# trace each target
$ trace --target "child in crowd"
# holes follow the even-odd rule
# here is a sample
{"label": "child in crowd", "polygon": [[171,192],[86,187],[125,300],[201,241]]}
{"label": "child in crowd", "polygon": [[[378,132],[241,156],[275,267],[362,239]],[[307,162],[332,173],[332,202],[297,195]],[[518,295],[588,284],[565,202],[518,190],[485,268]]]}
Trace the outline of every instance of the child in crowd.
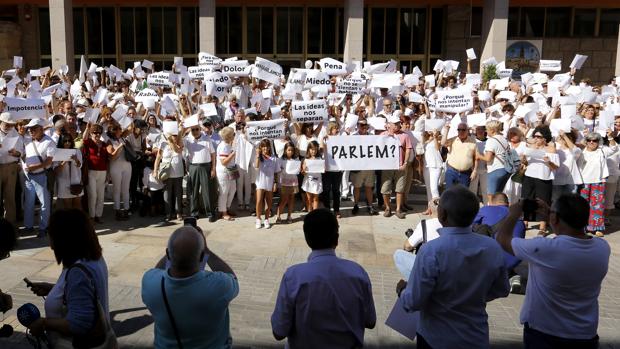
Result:
{"label": "child in crowd", "polygon": [[302,189],[306,192],[306,198],[308,213],[318,208],[319,204],[319,196],[323,190],[321,173],[312,173],[308,172],[307,160],[318,160],[322,159],[321,156],[319,144],[317,141],[312,141],[308,143],[306,154],[306,157],[302,165],[302,171],[304,174],[302,185]]}
{"label": "child in crowd", "polygon": [[165,185],[155,177],[155,173],[153,173],[153,161],[146,161],[142,179],[144,190],[144,196],[142,196],[143,202],[140,209],[140,215],[144,216],[148,213],[152,216],[159,216],[165,213],[164,189]]}
{"label": "child in crowd", "polygon": [[271,227],[269,221],[273,198],[273,192],[275,191],[276,173],[280,171],[277,157],[272,156],[272,148],[271,141],[267,139],[263,139],[258,145],[256,149],[256,154],[255,167],[257,170],[257,174],[255,183],[256,187],[256,228],[261,229],[261,216],[264,210],[265,219],[264,220],[264,226],[267,230]]}
{"label": "child in crowd", "polygon": [[280,188],[280,202],[278,206],[276,223],[281,223],[281,215],[286,207],[288,209],[287,222],[289,224],[293,222],[291,216],[294,206],[295,190],[298,185],[297,173],[286,173],[287,163],[292,162],[299,162],[299,155],[297,150],[292,142],[285,143],[285,145],[282,157],[280,163],[280,174],[279,178]]}

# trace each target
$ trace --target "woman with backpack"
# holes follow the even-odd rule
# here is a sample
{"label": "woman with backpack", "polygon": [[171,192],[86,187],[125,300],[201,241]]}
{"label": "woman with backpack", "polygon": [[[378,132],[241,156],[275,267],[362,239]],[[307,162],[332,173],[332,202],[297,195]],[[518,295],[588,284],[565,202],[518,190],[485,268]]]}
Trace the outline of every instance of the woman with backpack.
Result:
{"label": "woman with backpack", "polygon": [[487,194],[489,202],[493,194],[503,191],[505,185],[512,173],[514,173],[520,164],[519,158],[515,151],[511,149],[509,144],[505,137],[501,134],[502,122],[495,120],[491,120],[486,123],[486,128],[488,137],[484,149],[484,154],[477,153],[476,158],[487,162]]}

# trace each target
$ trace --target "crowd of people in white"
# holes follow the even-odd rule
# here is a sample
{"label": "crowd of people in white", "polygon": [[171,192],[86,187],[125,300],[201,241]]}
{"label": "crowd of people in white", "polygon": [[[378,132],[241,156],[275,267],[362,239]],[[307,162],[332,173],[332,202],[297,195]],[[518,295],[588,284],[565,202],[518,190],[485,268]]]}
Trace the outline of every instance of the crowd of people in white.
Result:
{"label": "crowd of people in white", "polygon": [[[275,223],[290,223],[296,200],[301,197],[303,210],[312,211],[322,205],[341,217],[340,200],[353,197],[353,216],[365,205],[368,213],[401,218],[411,209],[406,198],[413,184],[425,184],[428,204],[425,214],[434,214],[441,189],[460,184],[470,188],[486,204],[494,194],[504,192],[512,204],[519,199],[540,199],[549,204],[563,193],[579,193],[591,203],[588,231],[602,237],[617,199],[620,156],[616,142],[620,136],[620,77],[612,78],[607,84],[595,85],[586,78],[576,82],[575,75],[583,61],[572,63],[570,72],[551,75],[539,72],[518,74],[492,59],[483,62],[483,74],[471,73],[471,59],[461,71],[457,61],[437,61],[431,74],[424,75],[417,67],[408,74],[398,72],[396,61],[375,64],[356,62],[346,64],[327,57],[298,69],[292,68],[286,77],[278,64],[258,57],[254,63],[234,58],[223,60],[209,54],[199,53],[200,66],[188,67],[177,57],[171,71],[154,72],[153,63],[145,60],[124,71],[114,66],[100,67],[83,59],[78,73],[70,76],[66,67],[23,70],[18,56],[14,68],[3,72],[0,81],[0,179],[5,217],[13,223],[24,210],[23,227],[34,231],[35,202],[40,202],[39,235],[44,236],[54,197],[63,208],[83,208],[95,222],[102,222],[105,187],[111,182],[115,219],[126,220],[132,213],[164,215],[171,220],[205,213],[210,220],[231,220],[243,209],[256,214],[256,228],[271,227],[273,194],[280,196]],[[375,168],[372,160],[361,161],[357,167],[329,166],[329,140],[353,135],[396,138],[399,145],[392,168]],[[540,222],[540,235],[549,233],[545,222]],[[534,213],[526,220],[537,221]]]}

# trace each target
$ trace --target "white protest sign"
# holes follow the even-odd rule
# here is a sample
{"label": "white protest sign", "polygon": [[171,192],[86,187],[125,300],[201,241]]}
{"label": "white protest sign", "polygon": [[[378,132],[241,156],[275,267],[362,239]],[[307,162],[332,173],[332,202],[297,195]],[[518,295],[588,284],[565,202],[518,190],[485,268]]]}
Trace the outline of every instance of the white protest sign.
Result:
{"label": "white protest sign", "polygon": [[473,109],[473,98],[471,95],[471,93],[465,90],[455,89],[457,90],[441,91],[437,92],[438,97],[435,104],[436,111],[441,111],[454,113],[458,113],[471,110]]}
{"label": "white protest sign", "polygon": [[419,75],[409,74],[408,74],[404,76],[403,81],[404,85],[408,87],[410,87],[418,85],[419,81]]}
{"label": "white protest sign", "polygon": [[[146,59],[145,58],[141,64],[141,66],[147,69],[152,70],[153,70],[153,66],[154,64],[153,62]],[[138,67],[136,66],[138,65],[134,64],[135,67]]]}
{"label": "white protest sign", "polygon": [[564,118],[569,119],[573,118],[576,114],[577,110],[577,106],[574,104],[564,104],[566,105],[561,105],[561,118],[564,119]]}
{"label": "white protest sign", "polygon": [[200,79],[204,80],[205,76],[213,71],[213,67],[209,65],[202,65],[200,66],[194,66],[188,67],[188,74],[191,79]]}
{"label": "white protest sign", "polygon": [[210,72],[210,73],[204,75],[204,80],[212,82],[219,86],[230,87],[232,86],[233,82],[230,76],[222,74],[223,73],[217,72]]}
{"label": "white protest sign", "polygon": [[398,169],[400,162],[400,144],[398,138],[389,136],[353,135],[351,136],[328,136],[326,144],[326,165],[328,170],[381,170]]}
{"label": "white protest sign", "polygon": [[285,89],[293,94],[301,93],[304,87],[307,73],[304,69],[296,69],[292,68],[290,72],[288,77],[287,82]]}
{"label": "white protest sign", "polygon": [[469,127],[485,126],[486,124],[486,114],[484,113],[477,113],[473,114],[467,115],[467,123]]}
{"label": "white protest sign", "polygon": [[246,123],[246,129],[247,137],[250,142],[254,142],[259,141],[263,139],[280,139],[285,137],[285,125],[286,119],[275,119],[277,120],[251,121]]}
{"label": "white protest sign", "polygon": [[147,99],[152,99],[159,100],[159,97],[156,91],[152,89],[146,88],[138,92],[134,99],[137,102],[142,102]]}
{"label": "white protest sign", "polygon": [[225,61],[221,63],[221,73],[230,76],[248,76],[249,72],[247,68],[249,65],[247,60],[238,60],[234,61]]}
{"label": "white protest sign", "polygon": [[408,96],[408,102],[419,103],[423,103],[424,101],[424,97],[419,94],[415,92],[410,92]]}
{"label": "white protest sign", "polygon": [[349,78],[338,81],[336,85],[336,93],[355,94],[360,94],[366,87],[366,80],[362,78],[357,78],[349,77]]}
{"label": "white protest sign", "polygon": [[552,119],[549,126],[551,132],[553,137],[557,137],[558,136],[560,131],[561,131],[565,133],[569,133],[571,130],[571,120],[570,118],[562,119],[564,118],[560,119]]}
{"label": "white protest sign", "polygon": [[93,124],[97,123],[100,113],[101,110],[98,108],[87,108],[85,112],[85,115],[82,121]]}
{"label": "white protest sign", "polygon": [[104,88],[99,88],[96,93],[94,98],[94,102],[100,104],[102,104],[105,100],[107,96],[108,92],[108,90]]}
{"label": "white protest sign", "polygon": [[385,130],[386,120],[386,118],[373,116],[374,117],[367,118],[367,123],[375,130]]}
{"label": "white protest sign", "polygon": [[325,171],[325,161],[321,159],[306,159],[304,160],[306,168],[306,169],[308,173],[324,173]]}
{"label": "white protest sign", "polygon": [[258,79],[266,81],[275,85],[280,85],[280,79],[282,75],[282,67],[275,63],[257,56],[254,64],[254,68],[252,71],[252,76]]}
{"label": "white protest sign", "polygon": [[475,60],[477,58],[475,52],[473,48],[470,48],[466,50],[466,53],[468,60]]}
{"label": "white protest sign", "polygon": [[55,162],[66,161],[70,161],[72,160],[72,156],[77,156],[77,150],[75,149],[69,149],[57,148],[55,152],[54,151],[53,160]]}
{"label": "white protest sign", "polygon": [[47,117],[47,112],[45,106],[45,101],[42,99],[27,99],[11,97],[5,97],[3,101],[6,105],[5,111],[10,113],[12,120],[31,119],[43,119]]}
{"label": "white protest sign", "polygon": [[163,124],[163,133],[169,135],[177,135],[179,131],[178,123],[175,121],[165,121],[161,124]]}
{"label": "white protest sign", "polygon": [[285,172],[286,174],[295,175],[299,174],[301,169],[301,161],[297,160],[285,160]]}
{"label": "white protest sign", "polygon": [[19,137],[7,137],[2,140],[2,144],[0,144],[0,155],[5,156],[9,151],[14,149],[19,139]]}
{"label": "white protest sign", "polygon": [[203,104],[199,105],[199,108],[203,111],[203,115],[208,117],[211,116],[216,116],[218,115],[216,107],[214,103],[205,103],[207,104]]}
{"label": "white protest sign", "polygon": [[121,119],[126,115],[129,108],[127,105],[119,104],[111,116],[117,121],[120,122]]}
{"label": "white protest sign", "polygon": [[122,130],[126,130],[133,122],[133,118],[130,117],[126,115],[123,115],[118,121],[119,124]]}
{"label": "white protest sign", "polygon": [[[58,83],[44,89],[41,94],[42,96],[46,96],[51,95],[61,86],[60,83]],[[3,78],[2,80],[4,81]]]}
{"label": "white protest sign", "polygon": [[147,84],[151,87],[171,87],[174,85],[170,82],[169,77],[169,73],[167,72],[158,72],[156,73],[150,74],[147,78]]}
{"label": "white protest sign", "polygon": [[312,100],[308,101],[296,101],[292,103],[292,122],[309,123],[318,123],[327,121],[328,115],[327,106],[324,100]]}
{"label": "white protest sign", "polygon": [[581,69],[581,68],[587,59],[589,57],[586,55],[576,54],[574,58],[569,67],[575,69]]}
{"label": "white protest sign", "polygon": [[347,73],[347,65],[344,63],[331,58],[324,58],[319,61],[322,71],[329,75],[342,75]]}
{"label": "white protest sign", "polygon": [[480,86],[482,82],[482,80],[481,75],[476,73],[477,74],[466,74],[466,79],[465,77],[466,85],[469,86]]}
{"label": "white protest sign", "polygon": [[540,60],[539,69],[541,72],[544,71],[561,71],[561,60]]}
{"label": "white protest sign", "polygon": [[435,76],[431,74],[424,76],[425,83],[427,84],[429,88],[435,87],[436,82],[435,80]]}
{"label": "white protest sign", "polygon": [[445,119],[425,119],[424,130],[427,132],[432,132],[441,130],[444,127],[445,123]]}
{"label": "white protest sign", "polygon": [[395,86],[400,86],[401,73],[384,73],[382,74],[374,74],[368,88],[391,88]]}
{"label": "white protest sign", "polygon": [[504,78],[511,77],[513,72],[513,69],[500,69],[502,70],[497,70],[497,73],[500,78]]}
{"label": "white protest sign", "polygon": [[353,130],[355,129],[359,119],[359,116],[356,114],[347,113],[345,120],[345,129],[348,130]]}
{"label": "white protest sign", "polygon": [[317,70],[306,70],[306,77],[305,82],[304,89],[309,89],[316,86],[330,86],[331,82],[330,78],[328,74]]}
{"label": "white protest sign", "polygon": [[221,64],[222,60],[219,58],[211,54],[203,52],[198,53],[198,61],[199,65],[203,65],[217,67]]}
{"label": "white protest sign", "polygon": [[23,65],[23,57],[19,56],[14,56],[13,65],[13,67],[17,69],[21,69]]}

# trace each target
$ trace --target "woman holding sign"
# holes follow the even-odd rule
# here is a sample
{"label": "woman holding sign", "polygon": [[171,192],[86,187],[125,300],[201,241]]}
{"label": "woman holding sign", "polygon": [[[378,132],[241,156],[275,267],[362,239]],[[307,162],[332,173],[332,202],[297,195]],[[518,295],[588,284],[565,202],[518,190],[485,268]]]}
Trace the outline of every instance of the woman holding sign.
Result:
{"label": "woman holding sign", "polygon": [[[118,123],[112,120],[108,129],[108,136],[109,140],[107,146],[107,151],[110,156],[110,162],[109,171],[112,179],[113,189],[114,207],[117,220],[125,220],[129,218],[130,199],[129,190],[132,170],[131,163],[125,158],[124,151],[125,144],[122,139],[123,131]],[[124,203],[123,209],[121,209],[121,199]]]}
{"label": "woman holding sign", "polygon": [[63,209],[81,209],[81,197],[83,196],[81,167],[82,165],[82,154],[75,146],[74,139],[68,134],[64,134],[59,138],[58,147],[62,149],[72,149],[74,153],[69,160],[55,162],[54,167],[56,182],[56,190],[57,196],[62,202]]}
{"label": "woman holding sign", "polygon": [[318,208],[319,202],[319,195],[323,192],[321,173],[315,172],[309,172],[308,160],[321,160],[320,148],[318,142],[312,140],[308,145],[306,151],[306,157],[302,164],[302,172],[304,175],[302,184],[302,188],[306,193],[306,206],[309,212],[310,212]]}
{"label": "woman holding sign", "polygon": [[271,214],[271,210],[273,198],[273,192],[275,191],[276,175],[280,170],[277,157],[273,156],[272,151],[272,146],[271,141],[267,139],[263,139],[256,148],[256,159],[254,164],[257,174],[255,183],[256,187],[256,228],[261,229],[261,216],[264,210],[265,219],[264,220],[264,226],[267,230],[271,227],[269,219]]}
{"label": "woman holding sign", "polygon": [[[340,188],[343,175],[343,171],[335,171],[327,170],[322,177],[323,188],[325,192],[323,194],[323,203],[326,209],[331,209],[330,200],[330,193],[331,195],[331,201],[333,201],[334,214],[335,214],[337,218],[342,218],[339,211],[340,205],[340,198],[341,192]],[[329,136],[338,136],[340,132],[339,129],[339,125],[335,122],[330,122],[328,125],[328,135],[322,138],[321,146],[322,152],[325,152],[326,145],[326,141]]]}

